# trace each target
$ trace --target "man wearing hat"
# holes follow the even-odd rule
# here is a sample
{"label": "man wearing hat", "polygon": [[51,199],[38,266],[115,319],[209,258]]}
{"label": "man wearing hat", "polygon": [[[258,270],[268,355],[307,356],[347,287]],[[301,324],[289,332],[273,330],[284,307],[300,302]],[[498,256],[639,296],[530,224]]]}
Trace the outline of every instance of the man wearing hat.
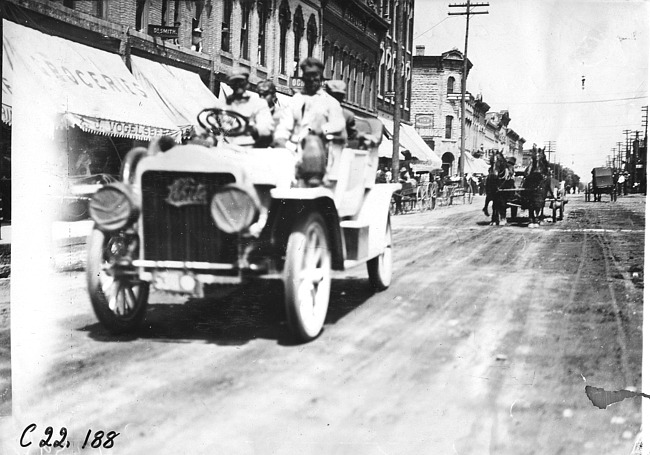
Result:
{"label": "man wearing hat", "polygon": [[325,92],[322,88],[322,76],[324,65],[319,59],[309,57],[301,62],[300,66],[302,73],[303,89],[292,97],[287,108],[281,111],[274,138],[275,145],[279,147],[286,147],[289,140],[294,144],[300,144],[300,153],[297,176],[299,180],[303,180],[311,186],[318,185],[323,178],[327,164],[327,154],[325,143],[327,137],[337,137],[345,141],[345,121],[340,103]]}
{"label": "man wearing hat", "polygon": [[259,96],[266,101],[272,114],[274,115],[276,110],[278,99],[277,100],[276,88],[273,82],[269,79],[258,82],[256,89]]}
{"label": "man wearing hat", "polygon": [[[273,132],[274,126],[274,122],[270,111],[267,102],[259,97],[258,95],[247,90],[249,82],[249,71],[243,68],[233,68],[228,74],[226,80],[228,86],[232,89],[232,93],[226,97],[226,103],[220,102],[217,107],[224,110],[236,112],[247,118],[249,123],[247,134],[258,142],[270,142]],[[233,142],[242,144],[247,142],[246,135],[240,138],[236,138]]]}
{"label": "man wearing hat", "polygon": [[345,100],[347,86],[345,82],[340,80],[330,80],[325,82],[325,89],[327,93],[338,101],[341,105],[346,124],[346,132],[348,140],[356,139],[357,134],[354,113],[342,106],[342,102]]}
{"label": "man wearing hat", "polygon": [[321,86],[324,66],[317,58],[309,57],[300,64],[304,84],[302,90],[293,96],[288,106],[281,115],[279,123],[275,133],[275,141],[277,145],[284,146],[289,139],[296,144],[309,133],[321,135],[341,135],[345,129],[345,121],[340,104],[323,90]]}

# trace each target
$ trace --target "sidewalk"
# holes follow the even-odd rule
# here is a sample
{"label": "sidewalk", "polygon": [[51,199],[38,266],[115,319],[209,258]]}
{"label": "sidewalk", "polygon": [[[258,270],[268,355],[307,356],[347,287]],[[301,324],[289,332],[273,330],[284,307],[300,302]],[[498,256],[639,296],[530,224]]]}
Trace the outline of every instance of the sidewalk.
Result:
{"label": "sidewalk", "polygon": [[[76,222],[61,222],[57,221],[52,223],[52,238],[56,241],[58,245],[65,245],[84,244],[88,235],[92,229],[93,223],[90,219]],[[3,245],[11,245],[12,234],[12,227],[10,223],[0,225],[0,247]]]}

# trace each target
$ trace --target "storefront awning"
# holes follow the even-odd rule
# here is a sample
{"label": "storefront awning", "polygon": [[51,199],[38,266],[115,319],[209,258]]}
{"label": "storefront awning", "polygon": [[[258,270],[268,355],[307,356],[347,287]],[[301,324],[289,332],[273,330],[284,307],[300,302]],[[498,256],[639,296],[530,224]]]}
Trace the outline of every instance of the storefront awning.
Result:
{"label": "storefront awning", "polygon": [[[64,125],[74,125],[85,131],[110,136],[146,140],[163,135],[171,135],[180,141],[180,130],[174,123],[155,103],[126,67],[119,56],[44,33],[3,20],[3,93],[6,87],[10,92],[13,82],[13,62],[21,60],[40,86],[45,88],[64,120]],[[11,117],[11,104],[7,106],[9,120]],[[3,120],[5,117],[5,107],[3,106]],[[7,101],[3,95],[3,105]]]}
{"label": "storefront awning", "polygon": [[[436,169],[442,169],[442,160],[435,154],[418,134],[412,126],[402,123],[401,122],[400,131],[400,147],[403,147],[411,152],[412,156],[421,161],[429,163]],[[393,135],[393,121],[389,119],[379,118],[388,132],[391,139]]]}
{"label": "storefront awning", "polygon": [[3,48],[2,61],[3,68],[2,87],[2,111],[1,116],[2,122],[8,125],[12,125],[12,88],[8,78],[5,75],[6,68],[10,68],[10,63],[6,52]]}
{"label": "storefront awning", "polygon": [[470,174],[480,174],[487,175],[489,171],[489,165],[483,159],[479,158],[474,158],[469,152],[465,152],[464,172]]}
{"label": "storefront awning", "polygon": [[[393,152],[393,141],[389,139],[384,136],[383,139],[378,148],[379,157],[384,158],[392,158]],[[400,153],[404,152],[406,149],[400,145]],[[402,157],[399,158],[402,159]]]}
{"label": "storefront awning", "polygon": [[197,123],[197,115],[203,109],[218,106],[218,100],[214,95],[205,85],[198,74],[172,66],[156,62],[137,56],[131,56],[131,62],[132,72],[136,79],[156,103],[174,122],[182,131],[183,137],[188,137]]}

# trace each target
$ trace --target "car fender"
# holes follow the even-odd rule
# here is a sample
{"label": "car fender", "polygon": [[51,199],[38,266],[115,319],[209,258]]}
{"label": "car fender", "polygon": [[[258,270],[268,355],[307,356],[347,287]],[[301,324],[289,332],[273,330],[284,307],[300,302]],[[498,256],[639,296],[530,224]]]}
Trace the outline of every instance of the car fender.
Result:
{"label": "car fender", "polygon": [[329,237],[332,257],[332,269],[337,270],[343,270],[345,257],[343,239],[340,226],[340,219],[336,208],[331,190],[323,187],[310,188],[271,189],[272,201],[269,216],[272,220],[272,243],[279,249],[278,254],[283,254],[292,228],[299,217],[303,216],[311,211],[317,211],[322,215],[325,221]]}
{"label": "car fender", "polygon": [[357,224],[368,226],[368,259],[378,256],[385,250],[385,236],[386,224],[389,216],[390,204],[393,193],[401,188],[401,184],[375,184],[367,193],[365,197],[360,211],[356,220]]}

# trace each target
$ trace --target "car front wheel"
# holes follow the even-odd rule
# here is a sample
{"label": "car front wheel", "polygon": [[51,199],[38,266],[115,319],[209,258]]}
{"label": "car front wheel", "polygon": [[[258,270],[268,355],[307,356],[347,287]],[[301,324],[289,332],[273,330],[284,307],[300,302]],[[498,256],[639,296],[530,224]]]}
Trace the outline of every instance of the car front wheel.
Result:
{"label": "car front wheel", "polygon": [[378,256],[367,261],[367,267],[371,288],[375,291],[382,291],[388,288],[392,279],[392,235],[390,219],[387,222],[385,234],[385,247],[382,253]]}
{"label": "car front wheel", "polygon": [[285,304],[288,323],[290,330],[297,339],[303,342],[310,341],[319,335],[324,324],[329,304],[331,281],[331,252],[325,222],[320,214],[313,212],[295,225],[288,239],[284,272]]}
{"label": "car front wheel", "polygon": [[139,326],[145,315],[149,293],[149,284],[139,280],[133,268],[117,265],[119,251],[123,246],[123,239],[118,235],[108,235],[94,228],[89,239],[87,265],[87,285],[93,310],[101,324],[112,333],[124,333],[133,331]]}

